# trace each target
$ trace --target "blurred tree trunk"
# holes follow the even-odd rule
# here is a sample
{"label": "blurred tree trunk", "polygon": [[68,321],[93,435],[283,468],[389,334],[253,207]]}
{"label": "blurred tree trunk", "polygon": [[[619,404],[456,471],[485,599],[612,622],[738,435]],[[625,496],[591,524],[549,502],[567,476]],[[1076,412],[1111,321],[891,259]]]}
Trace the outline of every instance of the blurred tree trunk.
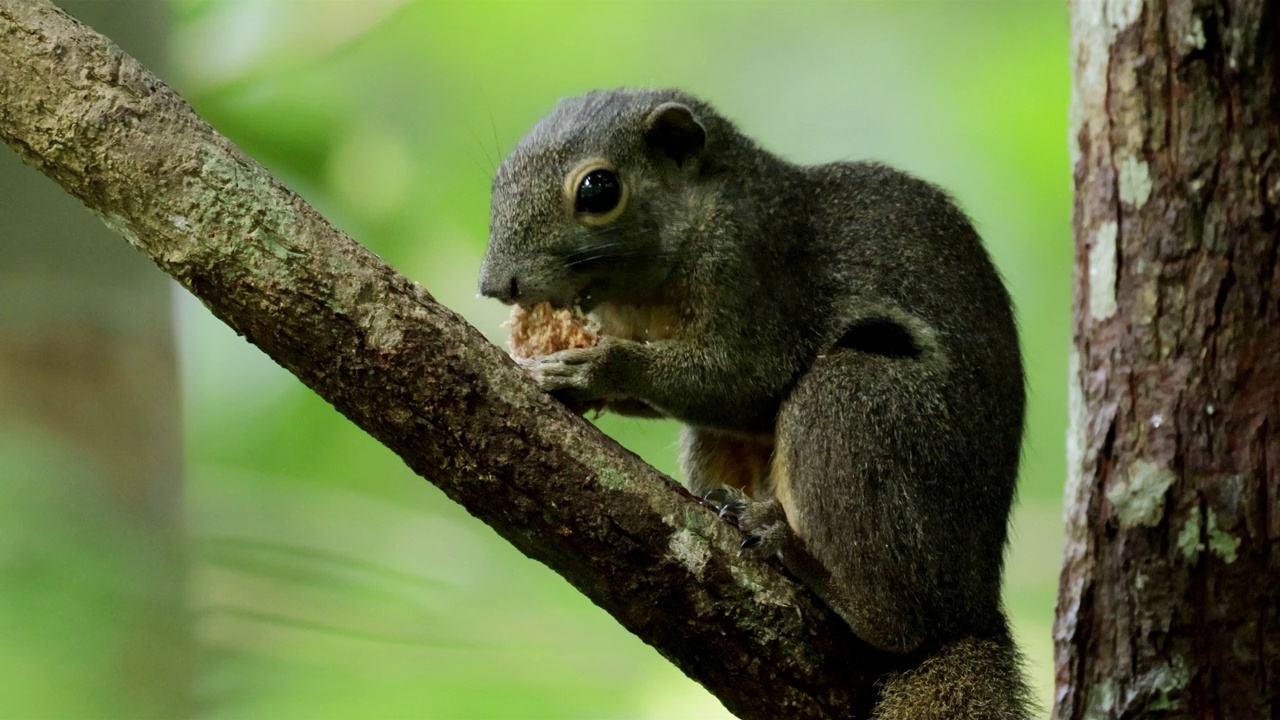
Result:
{"label": "blurred tree trunk", "polygon": [[[0,716],[182,717],[190,714],[191,645],[183,598],[180,411],[171,317],[171,282],[140,255],[114,239],[113,233],[58,186],[8,153],[0,153],[0,479]],[[87,0],[59,0],[67,11],[111,33],[122,46],[161,66],[167,11],[159,0],[122,3]]]}
{"label": "blurred tree trunk", "polygon": [[1280,717],[1280,546],[1280,413],[1280,5],[1266,0],[1181,1],[1075,0],[1072,4],[1074,90],[1071,137],[1075,184],[1076,290],[1066,548],[1055,631],[1058,718],[1214,717],[1231,718]]}

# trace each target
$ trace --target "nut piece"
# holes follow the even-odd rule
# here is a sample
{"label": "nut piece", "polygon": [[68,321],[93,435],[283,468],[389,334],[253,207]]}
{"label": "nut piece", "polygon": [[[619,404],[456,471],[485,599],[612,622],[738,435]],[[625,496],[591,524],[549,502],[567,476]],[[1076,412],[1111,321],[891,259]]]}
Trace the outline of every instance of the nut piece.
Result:
{"label": "nut piece", "polygon": [[549,303],[541,303],[529,309],[513,306],[510,319],[503,325],[511,329],[508,345],[512,356],[517,359],[527,359],[551,354],[565,349],[593,347],[598,343],[599,336],[586,315],[579,308],[554,310]]}

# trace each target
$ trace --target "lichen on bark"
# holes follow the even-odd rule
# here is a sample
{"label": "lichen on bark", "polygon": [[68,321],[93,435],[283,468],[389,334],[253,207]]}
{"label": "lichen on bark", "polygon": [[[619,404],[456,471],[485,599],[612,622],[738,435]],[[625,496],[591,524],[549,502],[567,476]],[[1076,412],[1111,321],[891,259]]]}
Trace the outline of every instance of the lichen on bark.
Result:
{"label": "lichen on bark", "polygon": [[1076,0],[1071,3],[1073,86],[1071,139],[1075,194],[1076,271],[1075,342],[1071,365],[1071,443],[1065,552],[1055,630],[1056,718],[1217,717],[1280,717],[1280,582],[1280,521],[1280,262],[1280,5],[1264,0],[1228,0],[1219,3]]}

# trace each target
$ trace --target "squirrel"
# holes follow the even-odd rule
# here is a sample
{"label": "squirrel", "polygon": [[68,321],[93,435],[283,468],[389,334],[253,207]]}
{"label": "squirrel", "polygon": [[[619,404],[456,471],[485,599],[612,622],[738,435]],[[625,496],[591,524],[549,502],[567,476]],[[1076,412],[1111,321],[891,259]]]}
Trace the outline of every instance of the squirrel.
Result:
{"label": "squirrel", "polygon": [[489,243],[478,280],[481,294],[518,306],[579,307],[599,323],[599,343],[521,361],[537,385],[573,406],[603,405],[626,414],[675,418],[683,423],[680,460],[689,491],[717,506],[745,532],[744,552],[776,556],[873,647],[923,660],[884,679],[873,715],[880,720],[1026,718],[1033,706],[1000,599],[1003,556],[1019,464],[1025,409],[1024,375],[1011,298],[972,224],[941,188],[875,162],[839,162],[815,166],[794,165],[761,148],[705,102],[678,90],[620,89],[593,92],[563,100],[504,159],[493,180]]}

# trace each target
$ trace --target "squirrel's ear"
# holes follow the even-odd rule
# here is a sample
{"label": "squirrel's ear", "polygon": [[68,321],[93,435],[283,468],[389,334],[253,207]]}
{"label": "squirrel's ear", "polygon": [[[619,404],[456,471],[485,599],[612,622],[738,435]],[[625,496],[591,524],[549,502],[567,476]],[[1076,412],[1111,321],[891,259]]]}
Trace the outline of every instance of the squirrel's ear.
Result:
{"label": "squirrel's ear", "polygon": [[678,102],[668,102],[660,105],[652,111],[645,121],[644,138],[650,148],[674,161],[677,167],[683,167],[688,161],[701,153],[706,143],[706,130],[695,118],[690,108]]}

